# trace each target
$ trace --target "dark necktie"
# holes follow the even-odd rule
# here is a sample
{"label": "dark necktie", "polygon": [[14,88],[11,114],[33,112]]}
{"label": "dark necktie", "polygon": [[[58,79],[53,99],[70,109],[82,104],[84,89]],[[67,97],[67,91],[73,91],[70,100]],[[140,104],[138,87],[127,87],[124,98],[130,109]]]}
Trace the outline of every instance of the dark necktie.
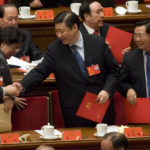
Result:
{"label": "dark necktie", "polygon": [[147,58],[146,70],[147,74],[147,83],[149,96],[150,98],[150,52],[146,52]]}
{"label": "dark necktie", "polygon": [[72,47],[74,55],[76,59],[81,70],[84,75],[86,74],[85,65],[85,63],[83,59],[79,53],[77,49],[77,46],[75,45],[70,46]]}
{"label": "dark necktie", "polygon": [[96,30],[92,33],[99,36],[99,32],[100,31]]}

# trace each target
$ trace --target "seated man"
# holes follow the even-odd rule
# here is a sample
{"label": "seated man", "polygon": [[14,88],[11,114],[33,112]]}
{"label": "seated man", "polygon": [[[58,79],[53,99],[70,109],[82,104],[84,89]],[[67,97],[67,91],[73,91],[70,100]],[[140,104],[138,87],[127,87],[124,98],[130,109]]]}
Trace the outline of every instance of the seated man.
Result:
{"label": "seated man", "polygon": [[[57,7],[61,5],[62,6],[68,6],[72,3],[76,2],[81,3],[86,0],[14,0],[14,2],[17,8],[21,7],[22,6],[30,6],[32,8],[43,8],[41,7],[48,8]],[[106,7],[114,7],[115,5],[115,0],[99,0],[105,8]]]}
{"label": "seated man", "polygon": [[[81,17],[83,22],[82,23],[80,26],[80,31],[84,34],[95,34],[104,38],[105,40],[110,24],[106,23],[104,23],[104,21],[103,6],[101,4],[98,0],[88,0],[84,2],[83,2],[81,6],[79,11],[80,17]],[[123,50],[122,52],[123,54],[127,52],[132,48],[129,47],[124,49]],[[110,49],[111,47],[108,42],[107,44],[109,45]]]}
{"label": "seated man", "polygon": [[[27,61],[37,60],[42,58],[43,57],[43,53],[32,41],[32,37],[30,32],[25,30],[23,30],[24,34],[25,34],[25,38],[24,41],[21,46],[19,51],[14,55],[19,58],[25,57],[23,58]],[[9,26],[13,26],[17,27],[18,25],[18,11],[14,4],[5,4],[0,6],[0,28],[3,28]]]}
{"label": "seated man", "polygon": [[[102,121],[108,124],[114,124],[115,115],[112,98],[117,85],[117,78],[119,75],[119,68],[110,50],[104,40],[94,35],[85,35],[80,33],[79,28],[79,24],[80,22],[78,16],[71,12],[64,11],[60,13],[56,16],[54,21],[55,25],[55,29],[56,35],[58,39],[54,41],[51,45],[49,45],[43,61],[26,76],[21,82],[21,83],[24,88],[24,92],[28,92],[32,88],[36,86],[49,76],[50,73],[54,73],[57,83],[59,91],[61,108],[66,127],[92,126],[95,126],[96,123],[86,119],[76,116],[76,113],[81,102],[86,92],[89,91],[97,94],[97,102],[102,103],[106,103],[110,99],[112,100]],[[98,74],[89,75],[87,67],[92,67],[90,66],[97,65]]]}
{"label": "seated man", "polygon": [[106,133],[101,142],[101,150],[127,150],[128,148],[128,141],[125,136],[126,135],[116,132],[112,132],[110,133]]}
{"label": "seated man", "polygon": [[46,145],[42,145],[38,146],[35,150],[56,150],[54,148]]}
{"label": "seated man", "polygon": [[126,54],[124,56],[123,62],[121,66],[121,71],[119,89],[120,93],[125,97],[126,97],[130,104],[135,105],[137,101],[136,102],[136,97],[150,97],[150,76],[149,71],[150,73],[150,68],[149,64],[150,58],[149,54],[150,52],[150,20],[146,20],[144,21],[143,21],[136,23],[136,26],[134,30],[134,41],[137,47],[137,49],[133,50]]}
{"label": "seated man", "polygon": [[[20,45],[23,40],[23,36],[22,31],[15,27],[7,27],[2,29],[1,28],[0,35],[0,70],[1,86],[5,87],[6,86],[12,84],[12,80],[8,65],[6,59],[10,58],[13,55],[19,50]],[[12,109],[14,103],[15,97],[13,96],[15,93],[12,95],[7,94],[7,90],[5,94],[3,97],[4,104],[6,111],[10,111],[8,110]],[[25,100],[23,99],[19,98],[22,100]]]}

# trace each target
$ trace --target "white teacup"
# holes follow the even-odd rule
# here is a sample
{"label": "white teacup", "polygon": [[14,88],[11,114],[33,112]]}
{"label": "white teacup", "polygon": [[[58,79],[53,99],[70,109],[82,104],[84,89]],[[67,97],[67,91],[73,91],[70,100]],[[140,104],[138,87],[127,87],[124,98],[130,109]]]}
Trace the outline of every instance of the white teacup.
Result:
{"label": "white teacup", "polygon": [[97,133],[98,136],[103,136],[107,133],[107,129],[108,125],[103,123],[100,123],[96,125]]}
{"label": "white teacup", "polygon": [[79,15],[79,11],[81,4],[82,3],[71,3],[70,5],[71,11],[75,13],[77,15]]}
{"label": "white teacup", "polygon": [[136,12],[138,9],[138,1],[127,1],[126,4],[127,10],[131,12]]}
{"label": "white teacup", "polygon": [[30,16],[30,7],[26,6],[21,6],[23,7],[19,7],[19,14],[24,17],[26,17]]}
{"label": "white teacup", "polygon": [[43,133],[43,137],[48,138],[54,136],[54,126],[50,125],[50,123],[48,123],[48,125],[43,126],[41,129]]}

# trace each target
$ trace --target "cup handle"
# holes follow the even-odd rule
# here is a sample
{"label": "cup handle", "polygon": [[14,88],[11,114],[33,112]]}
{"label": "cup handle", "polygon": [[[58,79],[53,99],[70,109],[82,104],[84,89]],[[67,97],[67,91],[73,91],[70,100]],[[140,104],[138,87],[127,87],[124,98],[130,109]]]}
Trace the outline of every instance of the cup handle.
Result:
{"label": "cup handle", "polygon": [[19,10],[19,14],[21,14],[21,8],[17,9]]}
{"label": "cup handle", "polygon": [[128,8],[128,0],[126,3],[126,7]]}

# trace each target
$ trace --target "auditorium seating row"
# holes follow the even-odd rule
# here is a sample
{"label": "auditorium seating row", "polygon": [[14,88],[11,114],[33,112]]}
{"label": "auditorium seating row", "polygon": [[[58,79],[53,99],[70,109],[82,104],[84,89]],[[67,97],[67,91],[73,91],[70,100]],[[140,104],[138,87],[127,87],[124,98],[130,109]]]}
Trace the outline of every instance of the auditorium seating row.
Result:
{"label": "auditorium seating row", "polygon": [[[45,125],[49,122],[57,128],[63,128],[65,127],[59,101],[59,96],[58,91],[53,91],[49,92],[49,97],[45,96],[33,97],[27,97],[27,105],[26,109],[19,111],[17,109],[13,109],[12,114],[12,130],[32,130],[39,129],[44,125]],[[123,108],[124,106],[123,107],[122,95],[121,97],[120,93],[116,92],[114,96],[114,104],[116,113],[116,117],[115,124],[118,125],[124,125],[126,124],[125,119]]]}

